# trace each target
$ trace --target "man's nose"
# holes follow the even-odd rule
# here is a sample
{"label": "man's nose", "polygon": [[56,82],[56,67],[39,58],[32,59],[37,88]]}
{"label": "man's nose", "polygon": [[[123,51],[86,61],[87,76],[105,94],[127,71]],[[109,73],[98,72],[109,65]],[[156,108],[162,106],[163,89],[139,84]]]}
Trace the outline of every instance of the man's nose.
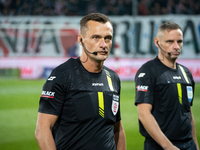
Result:
{"label": "man's nose", "polygon": [[179,46],[178,42],[174,42],[173,47],[175,49],[180,49],[180,44]]}
{"label": "man's nose", "polygon": [[105,48],[107,47],[107,44],[104,39],[101,39],[100,43],[100,47]]}

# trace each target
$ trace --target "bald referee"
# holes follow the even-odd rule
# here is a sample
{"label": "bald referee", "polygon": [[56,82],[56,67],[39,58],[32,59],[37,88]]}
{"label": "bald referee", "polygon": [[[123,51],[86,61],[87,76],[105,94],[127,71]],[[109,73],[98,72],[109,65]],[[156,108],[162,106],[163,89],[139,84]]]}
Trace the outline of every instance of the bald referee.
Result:
{"label": "bald referee", "polygon": [[191,109],[193,102],[194,89],[195,85],[192,75],[189,69],[182,65],[176,62],[181,50],[183,43],[183,33],[179,25],[175,23],[171,22],[166,22],[158,28],[157,36],[154,40],[155,45],[159,48],[158,56],[154,59],[144,64],[138,71],[135,78],[136,90],[136,96],[135,103],[137,107],[139,115],[139,124],[140,132],[145,138],[144,146],[144,150],[199,150],[199,149],[196,137],[195,124]]}
{"label": "bald referee", "polygon": [[112,45],[113,31],[113,27],[111,22],[107,16],[99,13],[91,13],[82,18],[80,22],[80,33],[78,36],[78,41],[82,47],[82,55],[76,59],[72,58],[54,69],[44,85],[39,104],[39,109],[35,134],[36,139],[41,150],[120,150],[125,150],[126,148],[125,133],[121,122],[120,109],[120,79],[116,73],[103,65],[105,60],[107,59]]}

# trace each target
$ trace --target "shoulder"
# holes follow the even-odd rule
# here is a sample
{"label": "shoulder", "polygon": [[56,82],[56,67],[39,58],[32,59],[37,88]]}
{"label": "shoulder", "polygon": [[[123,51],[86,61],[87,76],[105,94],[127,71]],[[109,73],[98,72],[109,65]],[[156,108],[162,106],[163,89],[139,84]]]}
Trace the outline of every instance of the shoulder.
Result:
{"label": "shoulder", "polygon": [[63,82],[63,79],[67,78],[71,76],[70,74],[74,72],[73,70],[74,66],[78,63],[76,59],[72,58],[69,59],[65,62],[54,68],[51,73],[49,78],[53,78],[51,77],[55,78],[55,82],[56,81],[60,79],[61,81],[59,82]]}
{"label": "shoulder", "polygon": [[149,78],[153,78],[157,76],[158,72],[157,74],[158,71],[157,70],[161,67],[157,67],[160,65],[159,60],[158,61],[156,57],[155,59],[150,60],[143,64],[138,70],[135,77],[135,80],[140,79],[141,79],[145,80]]}
{"label": "shoulder", "polygon": [[67,61],[61,64],[54,69],[55,70],[60,71],[64,71],[64,70],[72,68],[77,62],[77,60],[73,58],[69,58]]}
{"label": "shoulder", "polygon": [[192,77],[192,74],[190,70],[185,66],[178,63],[177,62],[177,66],[180,68],[181,72],[184,72],[188,75]]}
{"label": "shoulder", "polygon": [[118,76],[118,74],[113,70],[105,66],[103,66],[103,69],[107,72],[112,75]]}
{"label": "shoulder", "polygon": [[120,79],[117,73],[111,69],[105,66],[103,66],[103,70],[105,71],[106,75],[113,77],[119,80],[120,80]]}
{"label": "shoulder", "polygon": [[184,69],[185,72],[190,72],[191,73],[189,69],[185,66],[181,64],[177,63],[177,66],[180,68]]}
{"label": "shoulder", "polygon": [[71,69],[75,68],[73,66],[77,63],[78,63],[76,59],[71,58],[69,59],[65,62],[54,68],[50,75],[46,81],[44,85],[45,88],[49,87],[53,88],[58,86],[63,85],[67,86],[70,82],[70,80],[71,82],[73,77],[74,77],[72,73],[75,72]]}
{"label": "shoulder", "polygon": [[149,71],[153,69],[154,68],[156,68],[154,67],[159,65],[156,59],[151,59],[153,60],[150,60],[145,63],[139,68],[138,72],[145,71]]}
{"label": "shoulder", "polygon": [[53,69],[52,73],[56,73],[56,72],[60,74],[61,73],[68,72],[72,69],[73,69],[76,64],[78,63],[76,59],[72,58],[69,58],[67,61],[61,64]]}
{"label": "shoulder", "polygon": [[159,63],[157,58],[150,60],[143,64],[141,68],[143,67],[144,68],[152,68],[158,65]]}

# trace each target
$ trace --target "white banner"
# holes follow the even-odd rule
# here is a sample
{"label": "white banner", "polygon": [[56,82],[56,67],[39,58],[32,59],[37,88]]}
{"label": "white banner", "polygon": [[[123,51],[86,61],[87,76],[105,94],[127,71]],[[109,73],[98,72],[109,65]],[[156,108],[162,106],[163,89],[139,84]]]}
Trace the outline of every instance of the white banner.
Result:
{"label": "white banner", "polygon": [[[20,56],[21,57],[70,57],[79,56],[81,52],[81,48],[77,41],[77,36],[79,32],[79,22],[82,17],[4,17],[0,16],[0,57],[12,57],[12,56],[16,57]],[[172,21],[178,23],[182,28],[184,35],[184,43],[180,57],[181,58],[200,59],[200,15],[193,15],[195,16],[187,15],[164,15],[160,16],[152,16],[140,17],[122,16],[110,17],[111,20],[114,26],[114,32],[113,45],[110,57],[137,58],[151,58],[157,56],[157,49],[154,45],[153,40],[156,35],[157,30],[160,24],[167,21]]]}

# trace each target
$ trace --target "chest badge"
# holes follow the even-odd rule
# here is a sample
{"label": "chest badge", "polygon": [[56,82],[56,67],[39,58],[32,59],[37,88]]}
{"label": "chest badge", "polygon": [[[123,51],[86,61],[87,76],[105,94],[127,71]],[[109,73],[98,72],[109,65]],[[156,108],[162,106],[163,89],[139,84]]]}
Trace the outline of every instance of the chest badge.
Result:
{"label": "chest badge", "polygon": [[111,108],[114,115],[116,115],[118,111],[119,107],[119,96],[117,95],[113,95],[112,106],[112,108]]}
{"label": "chest badge", "polygon": [[187,86],[187,94],[189,102],[191,102],[193,98],[193,93],[192,86]]}

